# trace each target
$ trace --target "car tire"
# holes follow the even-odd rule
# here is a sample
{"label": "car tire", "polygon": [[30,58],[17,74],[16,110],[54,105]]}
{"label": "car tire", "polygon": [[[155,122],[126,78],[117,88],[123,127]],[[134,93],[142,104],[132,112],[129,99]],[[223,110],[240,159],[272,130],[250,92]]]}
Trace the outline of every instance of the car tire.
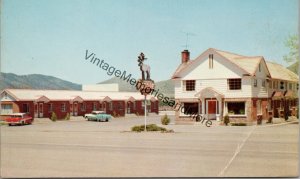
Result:
{"label": "car tire", "polygon": [[23,121],[22,120],[21,125],[25,125],[25,122]]}
{"label": "car tire", "polygon": [[106,120],[107,123],[109,121],[107,117]]}
{"label": "car tire", "polygon": [[12,124],[8,124],[8,126],[12,126]]}

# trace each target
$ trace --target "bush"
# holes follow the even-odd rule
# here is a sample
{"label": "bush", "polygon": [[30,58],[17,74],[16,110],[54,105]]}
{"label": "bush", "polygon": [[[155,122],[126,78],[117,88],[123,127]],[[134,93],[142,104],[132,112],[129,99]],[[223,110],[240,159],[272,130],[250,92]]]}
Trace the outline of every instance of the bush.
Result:
{"label": "bush", "polygon": [[[160,127],[155,124],[148,124],[150,125],[146,125],[147,132],[148,131],[154,131],[169,132],[175,132],[172,130],[167,130],[166,128]],[[140,125],[138,126],[133,126],[131,129],[131,131],[137,132],[141,132],[145,130],[145,126],[144,125]]]}
{"label": "bush", "polygon": [[55,112],[52,112],[51,117],[51,119],[54,123],[57,119],[57,117]]}
{"label": "bush", "polygon": [[227,126],[230,122],[228,114],[227,113],[224,117],[224,124]]}
{"label": "bush", "polygon": [[233,123],[230,125],[235,126],[247,126],[247,124],[245,123],[240,122],[238,123]]}
{"label": "bush", "polygon": [[113,117],[117,117],[117,112],[115,111],[113,111]]}
{"label": "bush", "polygon": [[70,120],[70,114],[68,112],[66,116],[65,115],[65,120]]}
{"label": "bush", "polygon": [[161,116],[161,123],[164,125],[168,125],[170,123],[170,119],[166,113],[162,118]]}

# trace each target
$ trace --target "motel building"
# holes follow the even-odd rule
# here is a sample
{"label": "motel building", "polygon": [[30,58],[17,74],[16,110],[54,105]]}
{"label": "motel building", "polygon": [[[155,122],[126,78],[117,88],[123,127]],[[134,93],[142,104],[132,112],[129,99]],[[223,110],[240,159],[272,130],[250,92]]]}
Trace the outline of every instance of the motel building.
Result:
{"label": "motel building", "polygon": [[[184,50],[181,54],[182,59],[180,64],[174,73],[172,79],[175,84],[175,98],[176,102],[182,105],[185,109],[189,108],[191,113],[201,114],[207,118],[218,121],[222,120],[225,115],[229,115],[230,121],[237,122],[255,122],[259,116],[266,120],[272,117],[283,117],[287,112],[289,116],[296,116],[298,105],[298,75],[292,72],[281,65],[271,62],[266,61],[263,56],[245,56],[210,48],[204,52],[194,60],[190,60],[190,54],[188,50]],[[196,121],[180,110],[175,112],[176,118],[176,123],[187,123]]]}
{"label": "motel building", "polygon": [[[53,111],[56,114],[58,119],[64,119],[68,113],[72,116],[84,116],[84,114],[94,111],[104,111],[108,114],[110,114],[115,117],[138,115],[144,115],[144,96],[137,92],[118,92],[118,84],[102,84],[100,85],[83,85],[82,91],[63,90],[45,90],[23,89],[6,89],[2,91],[0,95],[1,109],[1,121],[11,114],[20,112],[24,113],[28,113],[35,118],[50,118]],[[148,113],[154,113],[158,114],[158,99],[148,94],[146,104]]]}

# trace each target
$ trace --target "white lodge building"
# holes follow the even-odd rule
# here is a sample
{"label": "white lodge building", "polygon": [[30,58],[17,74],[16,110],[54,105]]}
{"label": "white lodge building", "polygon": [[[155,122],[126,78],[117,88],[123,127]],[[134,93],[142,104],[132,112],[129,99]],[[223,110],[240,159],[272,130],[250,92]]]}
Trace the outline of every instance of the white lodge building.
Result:
{"label": "white lodge building", "polygon": [[[202,114],[210,119],[221,120],[227,113],[232,121],[255,121],[260,114],[264,120],[273,117],[284,117],[285,114],[292,115],[296,115],[298,102],[298,75],[278,64],[265,61],[264,57],[260,56],[255,56],[249,57],[210,48],[204,52],[194,60],[189,59],[190,55],[188,50],[182,51],[182,62],[176,70],[172,77],[175,84],[175,99],[177,103],[183,104],[185,109],[189,108],[194,113]],[[196,120],[180,111],[176,111],[176,123],[191,122]]]}

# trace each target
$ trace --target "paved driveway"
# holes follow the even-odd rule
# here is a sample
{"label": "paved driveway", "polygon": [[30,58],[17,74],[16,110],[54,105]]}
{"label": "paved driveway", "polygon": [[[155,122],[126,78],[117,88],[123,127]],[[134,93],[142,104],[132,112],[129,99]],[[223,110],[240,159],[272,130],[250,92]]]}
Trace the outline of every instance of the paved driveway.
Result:
{"label": "paved driveway", "polygon": [[[243,127],[233,126],[214,126],[209,128],[202,125],[170,125],[166,127],[175,130],[175,133],[159,133],[155,132],[139,133],[128,132],[131,126],[144,123],[143,118],[135,118],[129,119],[119,118],[107,123],[86,121],[81,118],[69,121],[55,122],[37,120],[35,124],[27,126],[1,126],[1,177],[98,177],[139,176],[143,177],[154,176],[269,176],[298,176],[298,134],[299,128],[298,124],[292,124],[260,127],[252,126]],[[148,123],[160,123],[159,117],[149,117]]]}

